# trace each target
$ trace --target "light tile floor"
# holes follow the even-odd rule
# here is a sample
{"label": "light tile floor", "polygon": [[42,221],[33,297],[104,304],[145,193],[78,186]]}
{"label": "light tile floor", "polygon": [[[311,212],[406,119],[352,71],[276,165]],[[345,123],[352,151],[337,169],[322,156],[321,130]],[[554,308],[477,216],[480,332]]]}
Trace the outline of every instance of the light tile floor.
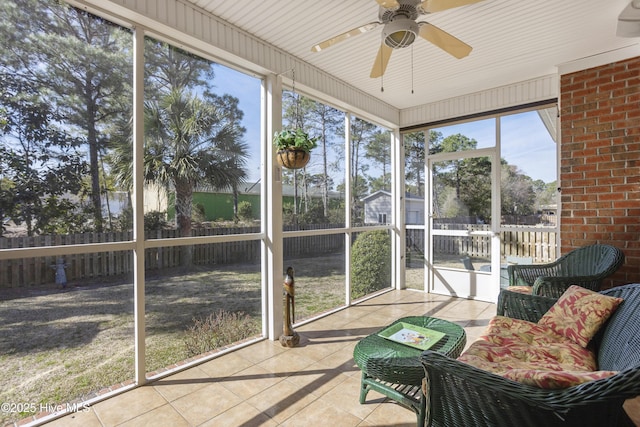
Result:
{"label": "light tile floor", "polygon": [[311,425],[336,427],[363,426],[378,426],[395,427],[416,425],[415,413],[373,391],[369,393],[365,404],[359,404],[360,372],[353,360],[353,349],[358,340],[403,316],[416,315],[434,316],[455,322],[465,328],[468,344],[477,338],[495,312],[495,304],[405,290],[389,292],[352,307],[296,328],[301,337],[300,345],[294,348],[283,348],[279,342],[262,341],[162,379],[95,404],[88,411],[71,414],[48,423],[47,427],[155,426],[297,426]]}

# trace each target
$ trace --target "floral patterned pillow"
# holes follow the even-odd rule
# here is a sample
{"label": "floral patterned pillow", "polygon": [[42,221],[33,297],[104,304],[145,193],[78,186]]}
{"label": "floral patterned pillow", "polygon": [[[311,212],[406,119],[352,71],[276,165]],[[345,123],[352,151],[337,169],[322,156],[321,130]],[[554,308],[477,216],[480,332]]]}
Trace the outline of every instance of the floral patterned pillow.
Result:
{"label": "floral patterned pillow", "polygon": [[591,381],[606,378],[618,373],[614,371],[593,371],[589,372],[579,371],[554,371],[530,369],[512,369],[507,371],[503,375],[504,377],[524,384],[546,389],[561,389],[570,387]]}
{"label": "floral patterned pillow", "polygon": [[533,287],[532,286],[524,285],[512,285],[514,286],[510,286],[506,289],[509,291],[530,295],[532,294]]}
{"label": "floral patterned pillow", "polygon": [[549,327],[555,332],[586,348],[591,339],[616,309],[623,300],[619,298],[607,296],[601,294],[573,284],[540,319],[538,324]]}

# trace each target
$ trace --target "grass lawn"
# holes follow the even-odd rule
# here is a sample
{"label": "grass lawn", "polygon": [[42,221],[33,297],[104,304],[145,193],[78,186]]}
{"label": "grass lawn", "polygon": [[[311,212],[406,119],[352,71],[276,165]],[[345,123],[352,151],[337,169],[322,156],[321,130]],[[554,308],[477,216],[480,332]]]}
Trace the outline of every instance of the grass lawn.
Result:
{"label": "grass lawn", "polygon": [[[132,380],[134,375],[134,331],[132,282],[70,285],[65,290],[34,288],[0,294],[0,385],[0,402],[35,404],[38,413],[40,405],[51,405],[88,399],[99,390]],[[231,312],[243,312],[255,320],[259,334],[262,305],[260,265],[234,265],[214,268],[195,267],[187,274],[168,276],[147,276],[145,292],[146,312],[146,368],[149,373],[188,358],[184,340],[186,330],[194,324],[194,318],[203,318],[222,309]],[[287,261],[296,268],[296,317],[297,321],[343,305],[345,301],[344,280],[344,255]],[[28,410],[21,413],[0,412],[0,426],[35,414]]]}

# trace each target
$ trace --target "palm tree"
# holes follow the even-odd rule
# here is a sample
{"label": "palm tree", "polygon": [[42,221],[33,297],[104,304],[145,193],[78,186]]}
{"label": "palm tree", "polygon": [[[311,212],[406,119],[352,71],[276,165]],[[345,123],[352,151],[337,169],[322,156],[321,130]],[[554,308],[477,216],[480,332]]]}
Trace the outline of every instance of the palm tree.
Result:
{"label": "palm tree", "polygon": [[239,141],[241,136],[238,127],[223,121],[223,113],[217,106],[183,90],[175,89],[157,102],[146,103],[145,116],[146,141],[145,146],[144,177],[146,182],[160,184],[168,188],[173,187],[176,193],[176,217],[181,236],[189,236],[191,231],[191,216],[192,194],[196,184],[207,185],[217,188],[230,187],[240,182],[247,175],[244,169],[247,146]]}
{"label": "palm tree", "polygon": [[[147,184],[154,183],[166,189],[175,191],[176,223],[181,237],[191,237],[191,224],[193,192],[196,187],[227,188],[236,188],[246,177],[245,168],[248,148],[241,138],[245,130],[234,121],[227,118],[228,114],[214,101],[199,96],[183,88],[172,90],[155,101],[145,102],[145,118],[144,179]],[[131,162],[126,160],[132,156],[130,142],[126,148],[122,143],[112,158],[114,166],[113,170],[119,182],[128,188],[132,186],[132,175]],[[183,267],[191,264],[191,247],[185,247],[183,254]]]}

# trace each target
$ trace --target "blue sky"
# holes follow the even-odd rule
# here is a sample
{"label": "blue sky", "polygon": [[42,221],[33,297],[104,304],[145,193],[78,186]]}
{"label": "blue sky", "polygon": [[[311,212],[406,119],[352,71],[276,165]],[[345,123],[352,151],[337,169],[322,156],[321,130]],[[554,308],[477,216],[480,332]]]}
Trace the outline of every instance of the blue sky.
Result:
{"label": "blue sky", "polygon": [[248,169],[249,177],[248,181],[252,184],[260,178],[259,170],[260,166],[260,102],[261,80],[239,72],[224,66],[216,65],[215,67],[214,90],[218,95],[229,94],[239,99],[239,107],[244,113],[242,123],[246,130],[244,138],[245,142],[249,147],[250,155],[248,161]]}
{"label": "blue sky", "polygon": [[[532,111],[501,117],[501,155],[510,165],[515,165],[525,174],[535,180],[539,179],[547,183],[555,181],[557,173],[556,168],[557,162],[556,145],[536,111]],[[434,129],[442,133],[444,137],[459,133],[476,140],[479,148],[491,147],[495,145],[496,133],[495,118],[482,120]]]}
{"label": "blue sky", "polygon": [[[501,117],[501,156],[510,164],[516,165],[521,171],[535,180],[540,179],[547,183],[556,180],[556,145],[536,112],[532,111]],[[261,80],[223,66],[217,65],[215,69],[216,76],[214,82],[216,86],[215,91],[220,94],[229,94],[240,99],[239,108],[244,112],[243,125],[247,130],[245,138],[251,153],[248,163],[249,181],[254,182],[259,179],[260,145],[260,100]],[[491,118],[437,129],[445,136],[460,133],[477,140],[479,148],[495,146],[495,119]]]}

